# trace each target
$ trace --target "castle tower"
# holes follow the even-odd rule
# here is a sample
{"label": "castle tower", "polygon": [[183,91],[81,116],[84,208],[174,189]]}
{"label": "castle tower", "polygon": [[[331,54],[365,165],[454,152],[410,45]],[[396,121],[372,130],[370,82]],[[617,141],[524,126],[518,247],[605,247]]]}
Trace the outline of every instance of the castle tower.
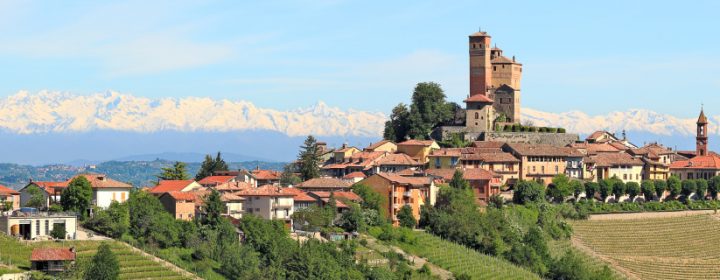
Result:
{"label": "castle tower", "polygon": [[491,61],[491,36],[484,32],[480,31],[469,35],[470,74],[470,96],[480,94],[488,96],[488,90],[491,86],[492,82]]}
{"label": "castle tower", "polygon": [[522,64],[516,62],[515,57],[510,58],[503,56],[503,51],[496,47],[492,47],[491,52],[492,77],[491,84],[493,90],[494,108],[497,113],[505,115],[508,122],[515,123],[520,123],[520,117],[521,83]]}
{"label": "castle tower", "polygon": [[696,156],[704,156],[708,154],[708,140],[707,133],[708,121],[703,109],[701,109],[701,112],[697,122],[696,150]]}

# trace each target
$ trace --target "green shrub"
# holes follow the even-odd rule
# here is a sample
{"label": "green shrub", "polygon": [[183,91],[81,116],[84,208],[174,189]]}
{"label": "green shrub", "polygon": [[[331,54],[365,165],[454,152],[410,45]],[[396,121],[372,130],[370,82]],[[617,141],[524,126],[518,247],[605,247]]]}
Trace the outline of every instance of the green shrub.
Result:
{"label": "green shrub", "polygon": [[557,133],[558,129],[556,128],[550,128],[549,127],[548,132],[553,133]]}
{"label": "green shrub", "polygon": [[564,128],[558,128],[557,132],[560,133],[566,133],[566,129]]}

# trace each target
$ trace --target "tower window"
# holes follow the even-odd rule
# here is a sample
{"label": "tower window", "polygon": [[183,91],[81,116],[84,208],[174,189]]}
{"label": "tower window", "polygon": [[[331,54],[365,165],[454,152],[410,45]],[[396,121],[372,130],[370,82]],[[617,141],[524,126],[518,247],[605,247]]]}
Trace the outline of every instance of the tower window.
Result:
{"label": "tower window", "polygon": [[479,117],[479,113],[477,112],[475,112],[475,119],[478,119]]}
{"label": "tower window", "polygon": [[495,66],[493,66],[493,71],[497,71],[497,67]]}

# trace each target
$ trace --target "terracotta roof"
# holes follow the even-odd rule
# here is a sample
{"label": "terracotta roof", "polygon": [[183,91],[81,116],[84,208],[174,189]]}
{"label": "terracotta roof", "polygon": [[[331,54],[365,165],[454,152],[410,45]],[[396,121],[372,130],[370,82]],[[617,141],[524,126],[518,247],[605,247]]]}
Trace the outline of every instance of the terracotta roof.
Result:
{"label": "terracotta roof", "polygon": [[673,154],[674,152],[669,148],[656,143],[650,143],[652,144],[648,144],[645,146],[641,148],[643,149],[647,149],[653,152],[658,155]]}
{"label": "terracotta roof", "polygon": [[670,169],[708,169],[715,170],[720,169],[720,156],[713,153],[709,155],[703,156],[696,156],[687,160],[676,161],[670,164]]}
{"label": "terracotta roof", "polygon": [[195,202],[198,198],[196,193],[192,192],[191,192],[169,191],[162,195],[167,195],[171,197],[176,201],[180,201]]}
{"label": "terracotta roof", "polygon": [[608,152],[613,153],[617,153],[621,152],[621,150],[610,144],[606,142],[598,143],[590,143],[584,142],[586,143],[573,143],[568,146],[578,149],[582,149],[586,151],[588,155],[594,155],[600,153]]}
{"label": "terracotta roof", "polygon": [[342,148],[334,151],[337,152],[346,152],[354,149],[356,150],[360,150],[354,147],[344,147],[346,148]]}
{"label": "terracotta roof", "polygon": [[93,189],[104,188],[131,188],[133,187],[129,184],[112,179],[108,177],[104,174],[81,174],[75,176],[66,182],[67,186],[74,179],[80,176],[84,177],[90,182]]}
{"label": "terracotta roof", "polygon": [[233,176],[208,176],[197,182],[201,184],[202,185],[215,184],[219,184],[228,182],[237,177]]}
{"label": "terracotta roof", "polygon": [[461,149],[459,148],[440,148],[442,149],[433,150],[430,154],[430,156],[439,157],[459,157],[461,153]]}
{"label": "terracotta roof", "polygon": [[0,195],[17,195],[21,194],[19,192],[2,185],[0,185]]}
{"label": "terracotta roof", "polygon": [[239,196],[231,193],[224,193],[221,195],[221,199],[223,202],[234,201],[241,201],[246,199],[244,198]]}
{"label": "terracotta roof", "polygon": [[356,202],[362,201],[362,198],[358,195],[352,192],[346,191],[337,191],[333,192],[319,191],[311,192],[311,194],[313,194],[318,197],[322,199],[325,198],[329,198],[331,194],[332,193],[336,199],[344,198],[345,199]]}
{"label": "terracotta roof", "polygon": [[74,252],[73,252],[68,248],[34,248],[31,254],[30,260],[33,261],[74,261],[76,256]]}
{"label": "terracotta roof", "polygon": [[394,183],[403,185],[420,186],[429,186],[431,182],[431,177],[416,177],[402,176],[396,173],[387,173],[381,172],[376,174],[377,175],[382,177]]}
{"label": "terracotta roof", "polygon": [[596,166],[601,167],[608,167],[620,165],[625,165],[640,166],[644,165],[643,161],[630,155],[626,153],[600,153],[600,154],[587,158],[586,161],[588,163],[595,163]]}
{"label": "terracotta roof", "polygon": [[[483,169],[479,168],[471,168],[463,170],[463,178],[466,180],[490,180],[494,177],[500,177],[493,172]],[[453,180],[454,173],[458,169],[446,168],[444,169],[428,169],[426,172],[431,175],[439,177],[447,181]]]}
{"label": "terracotta roof", "polygon": [[370,144],[367,148],[364,149],[369,150],[373,150],[387,143],[390,143],[395,144],[392,141],[388,140],[381,140],[381,141]]}
{"label": "terracotta roof", "polygon": [[395,154],[388,154],[387,156],[380,158],[375,161],[375,164],[380,165],[397,165],[416,166],[423,165],[409,156],[403,153],[399,153]]}
{"label": "terracotta roof", "polygon": [[574,148],[568,147],[560,147],[548,145],[532,144],[517,143],[508,144],[509,147],[520,155],[523,156],[561,156],[559,157],[568,156],[575,156],[579,157],[584,155]]}
{"label": "terracotta roof", "polygon": [[497,56],[491,60],[491,63],[504,64],[520,64],[511,59],[504,56]]}
{"label": "terracotta roof", "polygon": [[263,170],[255,169],[257,170],[252,170],[252,174],[256,179],[261,180],[279,180],[281,175],[281,172],[273,170]]}
{"label": "terracotta roof", "polygon": [[504,152],[491,152],[489,153],[463,154],[461,156],[461,160],[476,160],[484,162],[493,163],[501,163],[510,162],[515,163],[521,161],[512,155],[512,154]]}
{"label": "terracotta roof", "polygon": [[287,191],[283,188],[271,185],[265,185],[257,188],[246,189],[236,192],[235,195],[242,196],[269,196],[288,197],[292,197],[296,195],[291,192]]}
{"label": "terracotta roof", "polygon": [[493,103],[494,101],[488,97],[482,94],[477,94],[470,96],[466,99],[465,98],[464,102],[476,102]]}
{"label": "terracotta roof", "polygon": [[352,184],[344,180],[339,179],[335,178],[325,177],[320,178],[316,178],[310,179],[304,182],[297,184],[296,188],[330,188],[328,189],[337,188],[349,188]]}
{"label": "terracotta roof", "polygon": [[195,181],[193,180],[161,180],[158,185],[150,189],[150,193],[153,193],[157,194],[162,193],[173,191],[181,191],[189,185]]}
{"label": "terracotta roof", "polygon": [[505,142],[493,141],[474,141],[471,145],[472,147],[479,148],[498,148],[498,149],[502,148],[505,144]]}
{"label": "terracotta roof", "polygon": [[606,131],[595,131],[587,137],[586,136],[586,140],[596,140],[601,137],[601,136],[605,134],[612,135],[612,134]]}
{"label": "terracotta roof", "polygon": [[219,184],[211,188],[216,190],[220,192],[237,191],[245,189],[253,188],[253,185],[247,182],[242,182],[237,181],[233,182],[230,182]]}
{"label": "terracotta roof", "polygon": [[708,120],[704,113],[704,109],[703,111],[702,109],[698,119],[697,124],[708,124]]}
{"label": "terracotta roof", "polygon": [[612,141],[614,142],[609,142],[609,146],[610,145],[620,150],[627,150],[629,149],[626,145],[622,143],[617,141]]}
{"label": "terracotta roof", "polygon": [[410,139],[397,144],[397,145],[412,146],[430,146],[434,144],[436,142],[433,140],[422,140]]}
{"label": "terracotta roof", "polygon": [[344,176],[343,175],[343,179],[348,179],[361,178],[365,178],[367,177],[363,172],[357,171],[348,174]]}
{"label": "terracotta roof", "polygon": [[59,192],[63,191],[60,189],[63,189],[67,187],[67,183],[65,182],[60,182],[40,181],[34,181],[30,184],[34,184],[49,193],[53,193],[57,191]]}
{"label": "terracotta roof", "polygon": [[293,187],[284,188],[284,192],[295,194],[294,198],[293,196],[294,201],[303,202],[313,202],[317,201],[317,199],[308,195],[308,193],[299,189]]}

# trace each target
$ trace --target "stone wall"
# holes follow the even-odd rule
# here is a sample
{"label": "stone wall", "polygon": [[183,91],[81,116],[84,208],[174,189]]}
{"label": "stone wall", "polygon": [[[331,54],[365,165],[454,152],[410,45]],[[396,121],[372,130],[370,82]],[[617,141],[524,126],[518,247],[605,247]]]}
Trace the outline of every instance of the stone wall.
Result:
{"label": "stone wall", "polygon": [[563,146],[579,141],[579,134],[561,133],[550,133],[528,132],[488,132],[483,135],[481,140],[488,141],[497,141],[511,143],[548,144],[546,145]]}

